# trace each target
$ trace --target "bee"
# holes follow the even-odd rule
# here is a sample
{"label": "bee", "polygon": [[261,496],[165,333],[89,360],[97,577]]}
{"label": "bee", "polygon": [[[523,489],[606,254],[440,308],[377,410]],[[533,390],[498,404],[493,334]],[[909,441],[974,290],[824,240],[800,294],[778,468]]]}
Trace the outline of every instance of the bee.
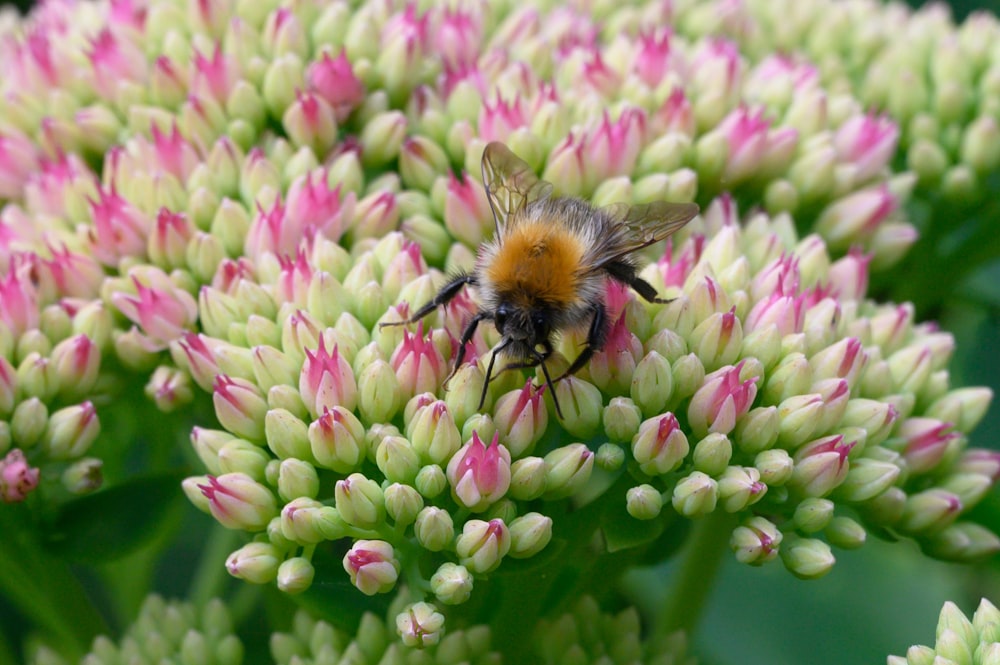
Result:
{"label": "bee", "polygon": [[[482,408],[498,354],[511,360],[499,371],[540,366],[559,418],[563,418],[553,384],[579,371],[605,343],[611,325],[605,301],[606,281],[610,279],[628,286],[649,302],[664,303],[651,284],[639,277],[634,253],[675,233],[699,213],[697,204],[660,202],[638,205],[617,204],[599,209],[576,197],[553,196],[553,185],[537,177],[530,166],[500,142],[488,143],[482,157],[482,178],[495,223],[495,236],[481,245],[473,272],[454,275],[432,300],[415,311],[408,319],[380,325],[413,324],[453,299],[467,284],[478,287],[481,306],[463,330],[449,380],[462,364],[467,346],[481,322],[491,321],[501,338],[491,353],[478,409]],[[580,353],[563,374],[553,379],[545,363],[553,352],[552,338],[555,333],[586,329],[586,341]]]}

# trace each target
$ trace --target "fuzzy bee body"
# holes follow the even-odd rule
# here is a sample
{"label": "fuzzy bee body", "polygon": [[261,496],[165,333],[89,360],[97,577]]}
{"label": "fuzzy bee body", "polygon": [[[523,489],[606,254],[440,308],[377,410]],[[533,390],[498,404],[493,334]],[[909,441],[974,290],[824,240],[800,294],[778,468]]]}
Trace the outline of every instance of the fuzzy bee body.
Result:
{"label": "fuzzy bee body", "polygon": [[452,376],[464,359],[464,349],[481,321],[491,320],[502,338],[490,358],[480,402],[481,409],[498,352],[512,360],[503,369],[540,366],[552,394],[557,413],[562,416],[545,361],[553,352],[551,337],[559,331],[587,330],[586,346],[557,381],[580,370],[603,345],[610,325],[604,301],[607,278],[626,284],[650,302],[661,302],[652,286],[640,278],[633,253],[674,233],[698,213],[696,204],[658,202],[635,206],[620,204],[599,209],[578,198],[552,196],[552,185],[537,178],[529,166],[501,143],[493,142],[483,151],[483,181],[495,220],[495,236],[481,246],[473,274],[455,275],[433,299],[400,324],[415,322],[452,299],[467,283],[478,286],[481,307],[464,329],[452,371]]}

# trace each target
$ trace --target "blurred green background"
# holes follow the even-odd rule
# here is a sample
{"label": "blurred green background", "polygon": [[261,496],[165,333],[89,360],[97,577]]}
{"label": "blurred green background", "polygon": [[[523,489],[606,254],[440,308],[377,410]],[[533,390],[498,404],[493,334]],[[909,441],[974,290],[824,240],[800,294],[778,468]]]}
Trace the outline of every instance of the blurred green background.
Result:
{"label": "blurred green background", "polygon": [[[856,552],[838,552],[838,563],[830,574],[819,581],[803,582],[792,577],[778,564],[755,570],[727,560],[694,643],[696,652],[705,665],[884,663],[887,654],[903,654],[912,643],[933,643],[935,626],[942,603],[950,599],[969,615],[984,596],[1000,604],[1000,562],[994,561],[974,567],[950,565],[925,558],[909,543],[888,544],[874,540]],[[933,316],[956,337],[957,349],[951,366],[953,386],[987,385],[1000,395],[1000,263],[987,266],[958,287],[942,309],[921,314]],[[183,594],[194,573],[185,555],[199,556],[210,519],[186,505],[174,519],[184,524],[182,541],[174,559],[160,565],[159,591],[170,598]],[[1000,409],[995,402],[986,418],[971,437],[973,446],[1000,449]],[[978,519],[1000,533],[1000,496],[996,491],[977,509]],[[980,8],[1000,14],[1000,3],[957,0],[949,3],[957,20]],[[652,598],[673,572],[669,565],[644,575],[647,593]],[[266,662],[266,643],[255,644],[252,635],[244,635],[249,662]],[[6,632],[24,626],[6,610],[0,598],[0,611]],[[34,3],[23,1],[0,3],[24,9]],[[993,182],[993,193],[1000,199],[1000,186]],[[226,552],[220,551],[220,567]]]}

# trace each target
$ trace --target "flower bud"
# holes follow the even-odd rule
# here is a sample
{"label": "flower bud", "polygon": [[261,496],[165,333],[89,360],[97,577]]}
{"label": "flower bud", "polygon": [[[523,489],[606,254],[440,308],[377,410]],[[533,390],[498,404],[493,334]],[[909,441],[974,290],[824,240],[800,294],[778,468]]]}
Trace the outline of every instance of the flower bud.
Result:
{"label": "flower bud", "polygon": [[906,500],[903,512],[898,525],[901,530],[909,533],[932,534],[941,530],[953,523],[963,509],[962,502],[955,494],[939,488],[933,488],[911,495]]}
{"label": "flower bud", "polygon": [[993,396],[992,390],[985,387],[956,388],[927,408],[925,415],[947,422],[954,423],[956,429],[961,432],[968,433],[980,422],[985,415]]}
{"label": "flower bud", "polygon": [[396,616],[396,628],[403,644],[408,647],[420,649],[438,644],[444,631],[445,618],[433,605],[423,602],[418,602],[408,607]]}
{"label": "flower bud", "polygon": [[797,577],[804,579],[815,579],[821,577],[830,571],[835,562],[835,558],[827,544],[821,540],[810,538],[788,537],[780,551],[781,558],[786,568]]}
{"label": "flower bud", "polygon": [[865,543],[867,534],[863,526],[851,518],[843,516],[838,516],[833,518],[824,530],[824,536],[831,545],[845,549],[857,549]]}
{"label": "flower bud", "polygon": [[780,416],[777,408],[773,406],[762,406],[751,410],[738,423],[732,438],[739,450],[750,454],[762,452],[772,447],[777,441],[779,433]]}
{"label": "flower bud", "polygon": [[348,473],[356,469],[365,457],[364,427],[352,413],[339,404],[331,408],[324,408],[322,415],[308,427],[307,435],[312,456],[320,466],[331,469],[339,473]]}
{"label": "flower bud", "polygon": [[509,493],[512,498],[523,501],[529,501],[540,497],[545,491],[548,466],[542,458],[532,456],[516,460],[511,466],[511,477]]}
{"label": "flower bud", "polygon": [[434,552],[441,551],[451,543],[454,537],[454,525],[451,515],[443,509],[433,506],[427,506],[418,513],[414,525],[414,533],[418,543],[427,550]]}
{"label": "flower bud", "polygon": [[663,412],[666,408],[671,399],[673,387],[673,370],[668,360],[655,351],[650,351],[637,365],[631,382],[630,395],[635,404],[642,410],[643,414],[651,416]]}
{"label": "flower bud", "polygon": [[278,573],[279,564],[282,559],[282,552],[269,542],[251,542],[236,550],[230,554],[226,561],[226,568],[231,576],[255,584],[265,584],[275,580]]}
{"label": "flower bud", "polygon": [[343,564],[345,571],[350,575],[351,583],[363,593],[370,596],[390,591],[394,587],[399,575],[400,563],[395,557],[393,548],[389,543],[379,540],[358,540],[344,557]]}
{"label": "flower bud", "polygon": [[736,366],[725,367],[706,376],[704,383],[692,397],[688,410],[688,417],[693,431],[700,436],[713,432],[729,433],[735,428],[737,419],[747,412],[756,395],[756,376],[744,381],[740,381],[740,372],[744,365],[744,361]]}
{"label": "flower bud", "polygon": [[484,574],[490,572],[499,566],[501,560],[510,550],[511,543],[510,532],[502,520],[495,519],[488,522],[480,520],[470,520],[464,525],[462,534],[456,539],[455,548],[461,564],[475,573]]}
{"label": "flower bud", "polygon": [[397,527],[406,526],[413,523],[419,513],[424,507],[423,499],[418,491],[410,486],[397,483],[393,483],[384,490],[385,504],[387,515],[393,520]]}
{"label": "flower bud", "polygon": [[794,469],[789,484],[791,488],[807,496],[823,497],[843,482],[848,472],[848,454],[855,443],[844,443],[843,435],[833,435],[816,440],[805,445],[796,452]]}
{"label": "flower bud", "polygon": [[300,459],[291,458],[282,460],[279,467],[278,482],[278,494],[281,499],[288,501],[301,497],[315,498],[319,490],[319,479],[315,468],[309,463]]}
{"label": "flower bud", "polygon": [[626,510],[633,518],[641,520],[652,520],[660,515],[663,505],[663,497],[652,485],[644,484],[629,489],[626,494]]}
{"label": "flower bud", "polygon": [[510,523],[511,548],[509,553],[512,558],[528,558],[535,555],[547,546],[551,540],[553,520],[549,517],[536,512],[530,512],[514,519]]}
{"label": "flower bud", "polygon": [[413,483],[421,467],[419,457],[408,440],[401,436],[386,436],[378,445],[375,452],[375,461],[380,471],[392,482]]}
{"label": "flower bud", "polygon": [[41,441],[51,459],[58,460],[67,460],[79,458],[87,451],[100,432],[100,423],[92,403],[88,401],[61,409],[51,415]]}
{"label": "flower bud", "polygon": [[230,473],[241,472],[258,481],[263,481],[265,476],[265,470],[268,464],[273,458],[262,448],[243,439],[234,438],[221,446],[217,452],[217,462],[214,466],[218,467],[218,473]]}
{"label": "flower bud", "polygon": [[807,534],[815,533],[824,529],[830,522],[833,517],[835,505],[831,500],[812,497],[805,499],[796,506],[793,518],[793,522],[796,529]]}
{"label": "flower bud", "polygon": [[22,450],[13,448],[0,462],[0,500],[6,503],[22,502],[37,486],[40,476],[40,469],[30,467]]}
{"label": "flower bud", "polygon": [[489,448],[479,438],[478,433],[474,432],[472,440],[451,457],[446,471],[452,488],[453,498],[461,505],[474,512],[481,512],[505,495],[510,485],[511,479],[510,453],[506,448],[499,445],[499,435],[495,434]]}
{"label": "flower bud", "polygon": [[639,464],[642,471],[648,475],[656,475],[668,473],[679,467],[686,457],[690,449],[688,441],[675,416],[671,412],[666,415],[644,421],[633,438],[631,444],[633,456]]}
{"label": "flower bud", "polygon": [[556,448],[545,456],[544,461],[546,466],[545,487],[545,497],[551,499],[563,498],[573,495],[583,487],[589,479],[593,469],[594,453],[588,449],[582,442]]}
{"label": "flower bud", "polygon": [[732,443],[724,434],[714,433],[707,436],[695,445],[693,455],[694,468],[711,476],[717,476],[725,471],[732,457],[733,451]]}
{"label": "flower bud", "polygon": [[13,441],[21,447],[26,449],[36,444],[45,432],[48,425],[49,413],[46,404],[36,397],[31,397],[20,402],[15,408],[10,421],[10,428]]}
{"label": "flower bud", "polygon": [[471,595],[474,583],[474,579],[471,573],[463,566],[447,562],[441,565],[431,578],[430,583],[431,591],[440,602],[450,605],[457,605],[466,602]]}
{"label": "flower bud", "polygon": [[600,425],[603,400],[601,393],[596,386],[575,376],[568,376],[555,385],[554,397],[558,402],[562,411],[562,426],[574,437],[585,439],[592,437]]}
{"label": "flower bud", "polygon": [[280,531],[284,538],[293,543],[304,545],[312,545],[328,539],[343,537],[344,533],[344,525],[340,516],[334,508],[307,497],[300,497],[292,500],[283,507],[280,518]]}
{"label": "flower bud", "polygon": [[762,482],[771,487],[783,485],[791,479],[794,468],[794,463],[788,452],[782,449],[770,449],[757,454],[754,460],[754,467],[758,469]]}
{"label": "flower bud", "polygon": [[619,443],[630,441],[639,429],[642,417],[641,409],[629,398],[613,397],[604,408],[602,416],[605,432],[611,441]]}
{"label": "flower bud", "polygon": [[715,510],[718,494],[718,483],[710,477],[699,471],[694,471],[678,482],[674,489],[672,497],[672,505],[677,512],[687,517],[695,517],[707,514]]}
{"label": "flower bud", "polygon": [[278,408],[268,410],[264,420],[264,432],[268,447],[280,459],[298,458],[307,460],[311,459],[311,452],[307,425],[288,410]]}
{"label": "flower bud", "polygon": [[772,560],[777,556],[783,536],[780,530],[771,522],[763,517],[755,516],[734,529],[730,538],[729,545],[739,562],[751,565],[760,565]]}
{"label": "flower bud", "polygon": [[414,486],[422,496],[429,499],[433,499],[442,493],[448,486],[447,476],[440,466],[435,464],[422,467],[418,473],[414,482]]}
{"label": "flower bud", "polygon": [[446,461],[453,458],[461,446],[461,436],[453,418],[445,402],[438,400],[419,408],[408,422],[406,432],[414,449],[424,462],[436,464],[442,464]]}
{"label": "flower bud", "polygon": [[264,423],[267,410],[267,404],[259,389],[252,383],[244,379],[232,378],[221,374],[216,376],[213,387],[213,401],[217,418],[226,429],[237,435],[252,441],[261,441],[264,436]]}
{"label": "flower bud", "polygon": [[895,483],[900,474],[900,467],[890,462],[871,459],[862,458],[853,462],[843,481],[836,489],[836,496],[840,499],[850,502],[862,502],[875,497],[883,492]]}
{"label": "flower bud", "polygon": [[767,486],[760,481],[760,473],[755,467],[729,467],[720,476],[718,482],[718,492],[724,511],[732,513],[742,510],[760,500],[767,491]]}
{"label": "flower bud", "polygon": [[217,477],[207,476],[207,483],[196,485],[208,500],[208,508],[215,519],[226,528],[254,531],[262,531],[278,512],[274,495],[268,488],[256,482],[244,473],[228,473]]}
{"label": "flower bud", "polygon": [[982,526],[969,522],[960,522],[945,528],[939,532],[932,535],[924,544],[926,551],[934,557],[957,562],[976,562],[992,556],[1000,550],[1000,538],[994,533]]}
{"label": "flower bud", "polygon": [[368,529],[376,527],[383,522],[385,515],[384,495],[378,484],[359,473],[353,473],[345,479],[337,482],[335,488],[336,508],[338,512],[348,524],[361,528]]}
{"label": "flower bud", "polygon": [[503,435],[505,443],[512,457],[519,457],[529,452],[534,445],[544,434],[548,420],[548,412],[542,399],[542,390],[533,390],[530,379],[521,389],[506,393],[499,398],[494,408],[493,420],[499,432]]}

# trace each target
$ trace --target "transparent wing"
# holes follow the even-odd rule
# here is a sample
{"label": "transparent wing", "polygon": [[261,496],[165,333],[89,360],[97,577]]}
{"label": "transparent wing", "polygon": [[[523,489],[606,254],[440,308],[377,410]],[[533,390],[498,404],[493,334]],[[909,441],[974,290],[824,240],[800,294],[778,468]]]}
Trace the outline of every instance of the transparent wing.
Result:
{"label": "transparent wing", "polygon": [[482,173],[484,186],[493,213],[498,236],[501,228],[508,223],[512,215],[532,202],[546,198],[552,193],[552,185],[536,176],[531,167],[500,142],[491,142],[485,148],[482,160]]}
{"label": "transparent wing", "polygon": [[698,204],[691,203],[675,203],[658,201],[642,205],[614,204],[603,209],[613,221],[609,228],[606,240],[607,244],[599,262],[594,267],[599,268],[622,257],[668,237],[690,222],[699,212]]}

